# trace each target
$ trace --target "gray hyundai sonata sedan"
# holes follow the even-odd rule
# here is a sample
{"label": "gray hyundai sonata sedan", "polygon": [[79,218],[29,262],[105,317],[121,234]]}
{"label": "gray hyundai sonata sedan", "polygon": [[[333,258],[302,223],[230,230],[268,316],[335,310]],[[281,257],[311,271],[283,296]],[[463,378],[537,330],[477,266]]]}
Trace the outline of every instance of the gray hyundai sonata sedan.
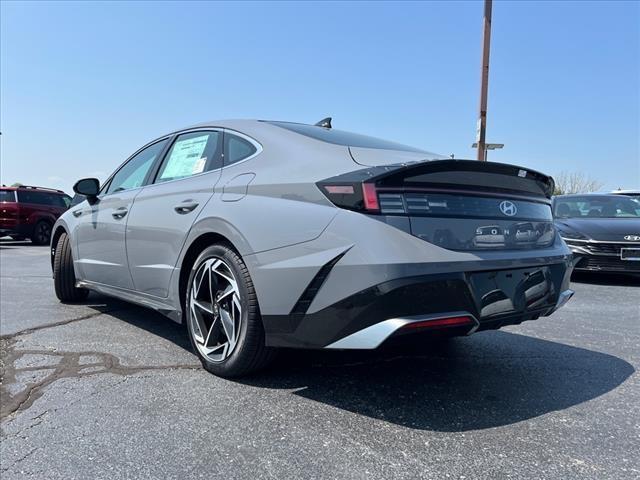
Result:
{"label": "gray hyundai sonata sedan", "polygon": [[124,162],[102,186],[93,178],[78,180],[73,190],[86,198],[63,214],[52,229],[51,258],[56,295],[63,302],[81,301],[92,290],[150,307],[187,326],[193,347],[206,369],[220,376],[240,376],[265,366],[279,347],[339,349],[372,349],[403,336],[422,334],[450,336],[471,334],[549,315],[570,299],[569,279],[572,267],[570,251],[554,228],[550,203],[554,185],[552,178],[532,170],[508,164],[447,159],[415,148],[331,128],[330,118],[313,125],[273,121],[235,120],[206,123],[165,135],[145,145]]}

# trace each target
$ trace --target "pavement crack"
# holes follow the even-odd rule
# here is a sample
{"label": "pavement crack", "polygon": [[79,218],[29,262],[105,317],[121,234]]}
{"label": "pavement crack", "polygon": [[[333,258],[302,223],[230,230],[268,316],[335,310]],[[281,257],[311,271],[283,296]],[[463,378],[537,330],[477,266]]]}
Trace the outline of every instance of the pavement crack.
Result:
{"label": "pavement crack", "polygon": [[14,467],[28,458],[40,448],[38,447],[32,449],[24,455],[13,462],[13,464],[7,467],[3,467],[0,471],[5,472]]}
{"label": "pavement crack", "polygon": [[[6,346],[4,377],[0,383],[0,395],[2,399],[0,406],[0,419],[4,419],[19,411],[27,410],[36,400],[42,396],[46,387],[59,380],[67,378],[82,378],[105,373],[123,376],[127,376],[146,371],[179,370],[196,370],[202,367],[198,364],[149,365],[135,366],[122,365],[119,358],[111,354],[93,351],[71,352],[40,350],[14,350],[15,341]],[[22,372],[39,371],[46,370],[50,372],[44,377],[26,384],[25,388],[15,393],[10,392],[8,386],[17,384],[16,375]],[[38,366],[15,367],[16,361],[26,355],[39,355],[59,358],[58,363]],[[86,363],[80,363],[80,357],[93,356],[97,361]],[[33,424],[29,428],[40,424],[47,411],[33,418],[40,421]],[[116,384],[108,388],[113,388]]]}
{"label": "pavement crack", "polygon": [[20,336],[30,334],[42,330],[62,326],[79,321],[85,320],[105,314],[113,313],[113,312],[127,309],[107,309],[87,314],[82,316],[40,326],[30,328],[13,333],[12,334],[0,335],[0,340],[12,340]]}

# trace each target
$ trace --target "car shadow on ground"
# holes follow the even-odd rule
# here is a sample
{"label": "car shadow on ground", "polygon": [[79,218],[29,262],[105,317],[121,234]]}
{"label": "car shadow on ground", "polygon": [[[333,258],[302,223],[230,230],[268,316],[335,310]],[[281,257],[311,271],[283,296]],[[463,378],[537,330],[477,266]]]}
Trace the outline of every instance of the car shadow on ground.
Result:
{"label": "car shadow on ground", "polygon": [[640,286],[640,275],[600,273],[582,272],[573,272],[571,279],[572,282],[580,283],[584,283],[596,285],[621,286]]}
{"label": "car shadow on ground", "polygon": [[[315,351],[283,349],[275,362],[269,369],[248,377],[232,380],[240,384],[259,388],[291,390],[292,394],[333,407],[415,429],[448,432],[461,432],[509,425],[586,402],[613,390],[633,374],[634,368],[624,360],[611,355],[560,343],[502,331],[480,332],[472,336],[434,342],[422,340],[371,351]],[[191,351],[186,329],[157,313],[141,307],[126,306],[114,299],[114,308],[109,314],[132,325],[169,340],[181,348]]]}
{"label": "car shadow on ground", "polygon": [[114,318],[146,331],[154,335],[165,339],[185,350],[192,351],[186,328],[182,325],[172,321],[165,316],[153,310],[132,304],[125,301],[92,292],[87,299],[87,300],[78,304],[86,305],[100,313],[105,313]]}
{"label": "car shadow on ground", "polygon": [[49,245],[37,245],[33,243],[29,240],[15,240],[8,238],[2,238],[0,241],[0,250],[7,249],[15,249],[27,247],[40,248],[49,248]]}
{"label": "car shadow on ground", "polygon": [[295,395],[359,414],[415,429],[448,432],[460,432],[504,426],[577,405],[602,395],[616,388],[634,372],[634,368],[625,361],[610,355],[546,340],[501,331],[481,333],[471,337],[454,339],[438,344],[433,343],[373,352],[315,352],[293,351],[284,352],[276,365],[267,372],[239,381],[256,387],[294,390]]}

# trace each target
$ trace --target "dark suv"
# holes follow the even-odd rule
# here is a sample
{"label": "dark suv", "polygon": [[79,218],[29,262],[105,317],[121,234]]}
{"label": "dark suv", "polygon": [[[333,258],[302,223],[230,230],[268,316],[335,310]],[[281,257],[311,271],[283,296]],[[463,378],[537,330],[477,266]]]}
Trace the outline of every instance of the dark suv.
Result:
{"label": "dark suv", "polygon": [[59,216],[67,210],[71,202],[71,197],[62,191],[30,186],[9,187],[1,186],[0,191],[0,236],[10,236],[17,241],[28,237],[35,245],[49,245],[52,227]]}

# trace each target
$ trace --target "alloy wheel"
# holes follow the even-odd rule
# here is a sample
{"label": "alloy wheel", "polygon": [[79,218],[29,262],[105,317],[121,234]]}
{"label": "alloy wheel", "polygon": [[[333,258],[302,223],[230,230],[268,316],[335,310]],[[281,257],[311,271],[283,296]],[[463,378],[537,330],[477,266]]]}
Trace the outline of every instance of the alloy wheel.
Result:
{"label": "alloy wheel", "polygon": [[51,232],[51,228],[49,224],[45,222],[40,222],[37,226],[36,236],[37,240],[40,244],[45,244],[49,242]]}
{"label": "alloy wheel", "polygon": [[196,272],[192,283],[189,301],[191,326],[196,346],[201,354],[213,362],[222,362],[232,354],[238,342],[242,315],[241,296],[235,276],[228,264],[219,258],[210,258],[203,262]]}

